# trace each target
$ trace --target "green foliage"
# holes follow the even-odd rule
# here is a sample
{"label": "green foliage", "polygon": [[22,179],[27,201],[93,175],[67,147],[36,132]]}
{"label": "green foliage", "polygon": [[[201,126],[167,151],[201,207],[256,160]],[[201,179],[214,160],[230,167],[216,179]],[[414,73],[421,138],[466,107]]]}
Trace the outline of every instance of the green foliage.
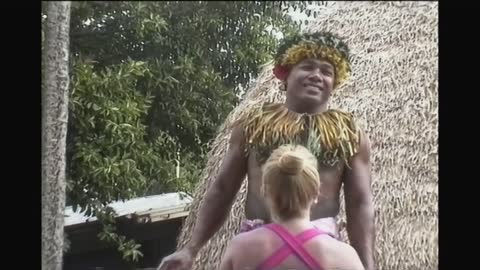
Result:
{"label": "green foliage", "polygon": [[[80,2],[72,15],[72,50],[95,62],[97,67],[103,67],[120,62],[129,57],[136,60],[149,62],[155,75],[152,79],[143,84],[155,96],[147,124],[151,138],[155,138],[161,130],[166,132],[176,140],[182,152],[192,152],[200,156],[205,149],[205,145],[214,135],[219,124],[229,111],[236,105],[239,86],[246,86],[259,72],[259,65],[271,59],[278,41],[271,33],[266,31],[267,26],[272,25],[275,30],[288,33],[298,29],[283,13],[280,3],[255,1],[221,2],[190,2],[169,1],[165,2]],[[303,3],[288,2],[282,9],[295,4],[304,7]]]}
{"label": "green foliage", "polygon": [[134,262],[144,255],[138,250],[141,246],[131,239],[127,240],[125,236],[116,233],[115,220],[114,218],[115,214],[113,209],[109,207],[103,207],[98,209],[96,213],[97,218],[103,225],[103,231],[98,234],[99,239],[108,243],[116,246],[118,250],[122,255],[122,258],[127,261],[132,261]]}
{"label": "green foliage", "polygon": [[149,95],[144,95],[135,90],[138,79],[144,76],[147,71],[144,63],[131,61],[108,68],[101,72],[94,71],[91,64],[85,63],[80,60],[75,65],[70,96],[70,105],[69,134],[67,146],[67,154],[69,162],[67,166],[69,180],[68,193],[68,199],[73,205],[75,211],[78,205],[86,211],[86,215],[96,215],[102,224],[104,229],[100,238],[119,247],[125,258],[136,260],[140,255],[135,242],[125,240],[124,236],[117,235],[114,231],[114,213],[104,206],[110,202],[121,199],[128,199],[134,197],[143,190],[146,182],[157,170],[160,158],[152,149],[155,145],[145,141],[146,128],[142,121],[146,115],[152,99]]}
{"label": "green foliage", "polygon": [[144,63],[131,61],[106,69],[102,72],[95,72],[91,65],[81,62],[76,62],[70,96],[70,102],[69,137],[67,153],[70,154],[68,168],[69,178],[75,180],[70,182],[69,199],[90,212],[89,205],[90,201],[99,201],[105,203],[120,199],[128,199],[142,191],[147,179],[157,172],[159,156],[153,151],[155,145],[145,141],[146,127],[142,122],[146,115],[152,100],[151,96],[142,94],[135,90],[138,79],[144,76],[147,71]]}
{"label": "green foliage", "polygon": [[283,14],[291,6],[304,9],[306,4],[299,1],[264,2],[260,1],[208,2],[203,1],[189,2],[172,1],[162,2],[121,2],[81,1],[72,3],[71,28],[71,54],[72,76],[67,150],[68,204],[86,211],[86,215],[96,215],[105,228],[99,237],[118,247],[126,260],[136,260],[141,255],[135,242],[117,234],[115,227],[114,213],[106,205],[115,200],[123,200],[142,195],[179,191],[191,192],[203,168],[208,144],[215,134],[218,127],[238,101],[240,88],[245,88],[258,74],[260,65],[271,59],[278,42],[272,31],[267,31],[267,26],[286,35],[300,27]]}

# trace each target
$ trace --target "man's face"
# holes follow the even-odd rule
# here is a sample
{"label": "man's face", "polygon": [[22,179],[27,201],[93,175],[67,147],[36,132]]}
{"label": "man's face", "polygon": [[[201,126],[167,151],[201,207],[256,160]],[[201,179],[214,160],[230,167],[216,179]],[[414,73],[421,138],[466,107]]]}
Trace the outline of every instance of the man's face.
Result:
{"label": "man's face", "polygon": [[287,85],[286,94],[288,99],[298,100],[306,105],[321,105],[327,102],[333,90],[334,80],[335,77],[333,65],[327,61],[318,59],[306,59],[293,66],[287,78]]}

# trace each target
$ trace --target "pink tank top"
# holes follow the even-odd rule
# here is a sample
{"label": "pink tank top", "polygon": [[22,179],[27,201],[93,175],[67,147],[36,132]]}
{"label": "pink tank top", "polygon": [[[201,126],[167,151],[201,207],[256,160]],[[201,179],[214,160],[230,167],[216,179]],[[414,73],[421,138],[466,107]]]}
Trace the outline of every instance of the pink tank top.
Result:
{"label": "pink tank top", "polygon": [[264,226],[264,227],[269,229],[276,233],[283,241],[286,244],[280,248],[274,253],[265,260],[258,268],[258,270],[270,270],[282,263],[292,252],[306,265],[312,270],[320,270],[322,269],[320,265],[308,252],[303,246],[302,244],[315,237],[321,235],[325,234],[329,234],[316,228],[309,229],[303,232],[296,236],[294,236],[291,234],[279,224],[269,224]]}

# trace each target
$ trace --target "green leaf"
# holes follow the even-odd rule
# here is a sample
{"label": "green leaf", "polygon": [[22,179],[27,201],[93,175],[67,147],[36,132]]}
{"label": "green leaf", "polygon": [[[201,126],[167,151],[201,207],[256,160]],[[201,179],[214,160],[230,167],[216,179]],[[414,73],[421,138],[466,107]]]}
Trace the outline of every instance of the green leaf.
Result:
{"label": "green leaf", "polygon": [[[93,212],[97,202],[104,206],[115,199],[129,199],[138,194],[145,195],[185,190],[192,191],[199,178],[198,173],[206,164],[205,155],[220,126],[228,114],[239,101],[239,86],[245,87],[258,76],[262,64],[274,54],[278,41],[273,34],[264,31],[268,24],[284,34],[299,30],[288,16],[284,16],[278,3],[254,1],[238,2],[192,2],[188,5],[179,1],[156,2],[106,2],[102,4],[85,1],[79,6],[71,10],[71,30],[72,80],[70,85],[69,124],[67,148],[67,178],[71,179],[67,197],[71,205],[80,205]],[[122,240],[117,235],[113,216],[104,215],[104,227],[108,232],[102,238],[118,246]],[[283,3],[281,8],[304,9],[306,4],[298,1]],[[181,165],[181,178],[175,178],[177,157]],[[140,254],[133,252],[126,257],[133,259]]]}

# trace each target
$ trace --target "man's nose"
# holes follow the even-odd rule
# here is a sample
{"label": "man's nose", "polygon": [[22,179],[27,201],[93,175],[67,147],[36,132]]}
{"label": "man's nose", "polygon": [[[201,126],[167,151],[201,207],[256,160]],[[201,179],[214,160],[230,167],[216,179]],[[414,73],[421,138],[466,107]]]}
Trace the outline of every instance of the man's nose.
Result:
{"label": "man's nose", "polygon": [[324,79],[323,78],[319,70],[317,69],[313,71],[312,72],[309,76],[309,79],[312,81],[316,82],[320,82]]}

